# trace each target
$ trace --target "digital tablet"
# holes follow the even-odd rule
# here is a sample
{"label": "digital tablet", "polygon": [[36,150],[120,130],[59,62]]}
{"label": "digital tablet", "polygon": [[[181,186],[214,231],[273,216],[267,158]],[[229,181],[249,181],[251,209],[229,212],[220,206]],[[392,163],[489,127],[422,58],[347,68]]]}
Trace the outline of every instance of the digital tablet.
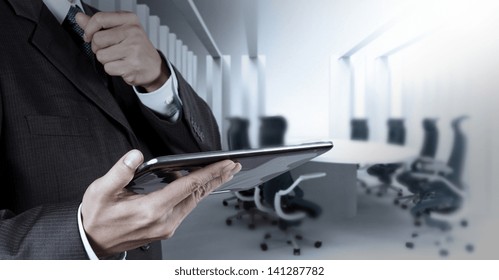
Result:
{"label": "digital tablet", "polygon": [[330,141],[324,141],[297,145],[255,149],[228,151],[216,151],[165,156],[152,159],[139,166],[133,179],[127,187],[131,191],[143,194],[152,192],[162,188],[172,181],[193,171],[222,160],[229,159],[242,165],[241,171],[235,175],[232,180],[219,187],[215,193],[221,193],[231,191],[237,191],[249,189],[257,186],[322,154],[331,149],[334,144]]}

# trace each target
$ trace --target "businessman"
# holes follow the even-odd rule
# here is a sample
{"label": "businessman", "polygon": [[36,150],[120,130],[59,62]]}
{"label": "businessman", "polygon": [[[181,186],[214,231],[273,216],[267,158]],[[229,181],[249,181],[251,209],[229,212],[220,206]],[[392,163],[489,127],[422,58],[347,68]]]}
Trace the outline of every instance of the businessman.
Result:
{"label": "businessman", "polygon": [[219,162],[174,181],[161,190],[147,195],[137,195],[124,190],[137,168],[144,160],[162,155],[206,151],[220,149],[220,138],[217,125],[209,109],[171,64],[152,46],[135,16],[129,13],[100,13],[78,0],[0,0],[0,259],[142,259],[161,258],[161,249],[158,240],[169,238],[181,222],[204,197],[239,171],[241,166],[231,161]]}

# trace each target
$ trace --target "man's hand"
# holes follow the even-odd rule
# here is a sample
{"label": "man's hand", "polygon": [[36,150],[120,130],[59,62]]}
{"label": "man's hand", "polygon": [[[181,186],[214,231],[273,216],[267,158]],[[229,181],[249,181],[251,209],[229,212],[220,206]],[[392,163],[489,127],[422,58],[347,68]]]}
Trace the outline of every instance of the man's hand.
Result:
{"label": "man's hand", "polygon": [[165,64],[158,53],[149,40],[136,15],[128,12],[116,12],[108,13],[100,12],[90,17],[82,13],[78,13],[76,17],[76,21],[84,31],[84,41],[91,42],[92,50],[96,55],[97,60],[103,65],[106,72],[112,76],[121,76],[128,85],[144,87],[149,93],[159,88],[166,82],[170,75],[169,69]]}
{"label": "man's hand", "polygon": [[98,257],[103,257],[139,247],[153,241],[170,238],[184,218],[191,212],[202,199],[215,189],[232,178],[241,168],[240,164],[227,160],[216,163],[191,173],[174,181],[164,188],[155,192],[144,195],[136,194],[123,189],[131,180],[137,167],[143,162],[143,156],[138,150],[132,150],[125,155],[111,168],[107,174],[96,180],[89,186],[84,195],[82,205],[82,218],[84,228],[94,251]]}

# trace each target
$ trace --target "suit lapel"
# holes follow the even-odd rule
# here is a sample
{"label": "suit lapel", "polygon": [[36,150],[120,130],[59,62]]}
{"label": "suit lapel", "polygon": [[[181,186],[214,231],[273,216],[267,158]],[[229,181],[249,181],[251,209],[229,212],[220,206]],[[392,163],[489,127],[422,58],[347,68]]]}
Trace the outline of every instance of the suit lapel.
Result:
{"label": "suit lapel", "polygon": [[[26,17],[38,23],[31,38],[31,43],[76,87],[78,88],[80,93],[84,95],[95,104],[103,111],[129,131],[129,133],[133,134],[129,125],[119,106],[108,89],[100,80],[92,65],[85,56],[78,48],[69,35],[60,25],[45,5],[40,0],[33,4],[26,0],[17,1],[9,0],[16,11],[18,15]],[[35,9],[39,9],[39,14],[36,13]]]}

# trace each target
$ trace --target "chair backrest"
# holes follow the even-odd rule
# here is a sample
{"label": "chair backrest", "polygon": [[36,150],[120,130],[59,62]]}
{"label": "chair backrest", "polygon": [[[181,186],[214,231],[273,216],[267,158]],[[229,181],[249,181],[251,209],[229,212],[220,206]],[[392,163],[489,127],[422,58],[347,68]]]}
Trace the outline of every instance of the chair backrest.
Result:
{"label": "chair backrest", "polygon": [[284,139],[287,128],[287,123],[284,117],[280,116],[272,116],[268,117],[260,117],[261,123],[259,131],[259,141],[260,147],[265,147],[280,146],[284,145]]}
{"label": "chair backrest", "polygon": [[435,158],[438,145],[438,141],[439,135],[438,129],[436,125],[436,119],[427,118],[422,121],[424,132],[424,138],[422,147],[420,152],[420,156],[424,157]]}
{"label": "chair backrest", "polygon": [[406,144],[405,143],[406,136],[406,132],[403,119],[389,119],[387,123],[388,127],[388,137],[387,142],[391,144],[402,145]]}
{"label": "chair backrest", "polygon": [[229,128],[227,132],[227,135],[229,150],[235,150],[248,149],[252,147],[250,147],[248,130],[249,126],[249,122],[247,119],[236,117],[231,117],[227,119],[230,121]]}
{"label": "chair backrest", "polygon": [[351,122],[351,140],[368,140],[369,136],[369,133],[368,124],[366,119],[352,119]]}
{"label": "chair backrest", "polygon": [[[280,146],[284,145],[284,139],[287,128],[287,123],[284,117],[280,116],[271,116],[267,117],[262,117],[259,135],[260,135],[259,140],[261,147],[265,147]],[[262,197],[266,204],[274,208],[274,199],[278,191],[285,189],[292,185],[294,182],[290,172],[286,172],[262,184]]]}
{"label": "chair backrest", "polygon": [[468,118],[466,116],[462,116],[457,118],[453,120],[451,124],[454,135],[453,145],[447,164],[453,170],[452,173],[447,176],[447,179],[453,183],[458,187],[462,189],[463,185],[461,181],[466,153],[467,147],[467,141],[466,136],[463,132],[461,128],[461,122]]}

